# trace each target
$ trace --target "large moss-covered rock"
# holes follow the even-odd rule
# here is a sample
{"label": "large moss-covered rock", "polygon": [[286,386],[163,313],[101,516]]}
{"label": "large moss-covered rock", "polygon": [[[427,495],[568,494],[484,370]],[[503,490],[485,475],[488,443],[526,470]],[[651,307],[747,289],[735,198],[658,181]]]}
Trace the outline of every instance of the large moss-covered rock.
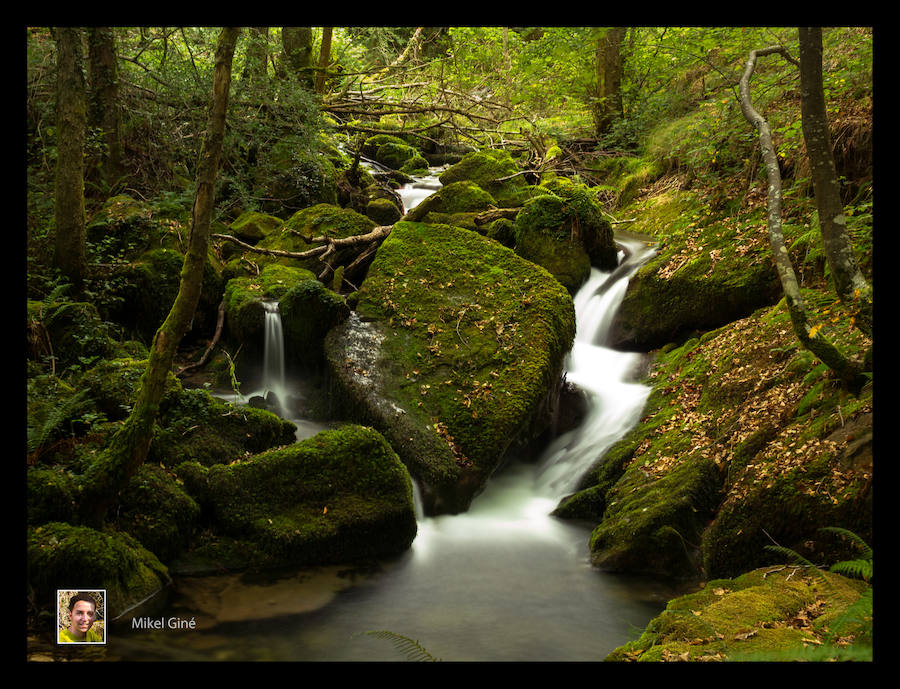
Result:
{"label": "large moss-covered rock", "polygon": [[372,428],[351,425],[322,433],[301,442],[233,464],[206,469],[191,463],[178,468],[187,486],[208,512],[212,531],[179,566],[194,567],[216,563],[230,567],[295,565],[345,562],[400,553],[409,547],[417,533],[410,475],[384,438]]}
{"label": "large moss-covered rock", "polygon": [[175,400],[161,408],[156,431],[150,449],[148,461],[170,467],[185,461],[194,461],[204,465],[223,464],[279,446],[294,443],[296,426],[264,409],[233,405],[214,398],[206,390],[192,389],[183,391]]}
{"label": "large moss-covered rock", "polygon": [[323,355],[323,342],[329,330],[349,317],[350,310],[343,297],[328,288],[317,280],[305,280],[294,285],[279,301],[285,340],[285,348],[288,358],[299,366],[314,367],[320,365]]}
{"label": "large moss-covered rock", "polygon": [[[184,257],[180,250],[165,248],[155,248],[142,253],[132,262],[116,267],[110,279],[116,283],[115,300],[108,303],[109,318],[123,325],[143,341],[149,344],[157,330],[168,315],[179,291]],[[188,338],[194,336],[209,337],[214,332],[218,308],[224,284],[219,270],[211,259],[205,264],[201,287],[201,292]]]}
{"label": "large moss-covered rock", "polygon": [[[376,223],[364,215],[349,208],[341,208],[332,204],[322,203],[298,211],[285,221],[280,229],[269,234],[256,245],[261,248],[281,250],[298,253],[307,251],[322,244],[313,240],[323,236],[334,239],[344,238],[369,233],[376,227]],[[277,264],[309,270],[317,274],[322,270],[323,264],[317,257],[301,259],[253,254],[252,259],[259,266]],[[332,266],[339,266],[356,257],[357,251],[351,249],[338,249],[328,258]],[[233,277],[241,274],[237,259],[232,259],[228,265],[229,276]]]}
{"label": "large moss-covered rock", "polygon": [[136,200],[126,195],[120,195],[109,198],[85,227],[87,250],[92,259],[101,262],[107,262],[115,260],[129,260],[152,248],[166,247],[173,248],[178,245],[177,235],[172,224],[157,219],[150,204]]}
{"label": "large moss-covered rock", "polygon": [[640,638],[614,650],[605,660],[623,662],[795,661],[872,660],[872,588],[864,582],[829,573],[817,572],[786,566],[779,568],[757,569],[733,579],[718,579],[707,582],[700,591],[671,600],[665,610],[650,622]]}
{"label": "large moss-covered rock", "polygon": [[477,213],[494,207],[497,203],[493,197],[472,181],[464,180],[443,186],[433,194],[429,196],[406,214],[405,219],[411,221],[453,225],[472,230],[479,230],[474,221]]}
{"label": "large moss-covered rock", "polygon": [[242,344],[250,356],[258,359],[264,345],[265,301],[277,302],[283,329],[285,351],[289,362],[307,366],[315,365],[321,360],[322,342],[328,330],[349,316],[349,309],[342,297],[322,284],[313,273],[307,270],[278,264],[268,264],[257,277],[238,277],[230,280],[225,290],[225,310],[228,333],[233,342]]}
{"label": "large moss-covered rock", "polygon": [[681,340],[694,331],[710,330],[747,316],[757,309],[777,302],[782,293],[765,234],[758,229],[765,226],[765,216],[760,214],[736,221],[726,218],[709,225],[710,209],[690,194],[670,192],[643,201],[628,211],[637,221],[628,228],[660,237],[659,254],[645,265],[632,277],[610,333],[610,343],[616,347],[647,350]]}
{"label": "large moss-covered rock", "polygon": [[452,226],[399,222],[380,247],[359,296],[358,314],[333,330],[326,340],[326,357],[349,413],[358,414],[383,432],[423,486],[426,509],[439,513],[465,510],[513,443],[530,439],[549,423],[547,415],[558,387],[563,359],[574,338],[574,309],[570,296],[547,272],[479,234]]}
{"label": "large moss-covered rock", "polygon": [[536,197],[525,203],[514,222],[515,251],[523,257],[546,268],[573,294],[589,276],[592,265],[608,270],[615,268],[617,251],[610,224],[603,217],[599,206],[583,186],[570,184],[556,184],[556,187],[564,196],[548,193]]}
{"label": "large moss-covered rock", "polygon": [[467,154],[459,161],[440,174],[439,179],[442,184],[447,186],[455,182],[470,181],[476,184],[491,195],[501,207],[518,207],[537,192],[525,180],[518,165],[507,150],[485,150]]}
{"label": "large moss-covered rock", "polygon": [[27,579],[37,605],[55,611],[57,589],[88,587],[107,590],[107,617],[112,619],[161,590],[170,580],[168,570],[154,555],[125,533],[105,532],[82,526],[75,526],[61,522],[53,522],[27,529]]}
{"label": "large moss-covered rock", "polygon": [[168,562],[187,546],[200,518],[200,509],[196,502],[186,493],[179,480],[168,471],[157,465],[144,463],[131,478],[121,497],[120,506],[116,513],[116,522],[119,528],[132,536],[163,562]]}

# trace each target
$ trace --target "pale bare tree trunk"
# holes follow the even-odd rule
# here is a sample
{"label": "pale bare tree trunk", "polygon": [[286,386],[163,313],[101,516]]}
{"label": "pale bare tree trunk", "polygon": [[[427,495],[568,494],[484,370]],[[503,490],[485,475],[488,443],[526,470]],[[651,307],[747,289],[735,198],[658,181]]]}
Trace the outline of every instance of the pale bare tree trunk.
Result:
{"label": "pale bare tree trunk", "polygon": [[77,291],[81,289],[86,273],[84,183],[84,149],[86,125],[86,100],[83,64],[82,28],[58,27],[56,31],[57,59],[57,159],[55,190],[55,241],[54,264],[71,282]]}
{"label": "pale bare tree trunk", "polygon": [[870,336],[872,332],[872,295],[871,288],[859,269],[847,231],[828,123],[822,75],[822,29],[818,27],[799,27],[802,129],[810,164],[823,244],[837,295],[846,304],[856,307],[857,313],[854,322],[861,331]]}
{"label": "pale bare tree trunk", "polygon": [[209,109],[207,128],[201,149],[188,249],[184,259],[179,290],[174,303],[165,321],[158,330],[151,345],[149,360],[132,412],[110,442],[108,447],[83,476],[80,485],[85,519],[92,522],[102,521],[106,511],[116,500],[118,493],[146,459],[159,407],[180,341],[189,328],[199,299],[204,269],[207,261],[211,220],[214,203],[214,186],[224,138],[226,114],[231,80],[232,59],[239,28],[226,28],[221,31],[217,44],[214,73],[213,94]]}
{"label": "pale bare tree trunk", "polygon": [[761,152],[767,175],[768,185],[768,223],[769,239],[777,272],[780,280],[795,333],[802,345],[814,354],[848,385],[855,387],[862,383],[860,367],[845,356],[822,334],[812,331],[801,292],[784,239],[782,228],[782,187],[780,170],[768,123],[752,105],[750,94],[750,82],[758,57],[774,54],[778,54],[796,64],[782,46],[772,46],[751,52],[739,85],[741,110],[745,117],[758,131]]}

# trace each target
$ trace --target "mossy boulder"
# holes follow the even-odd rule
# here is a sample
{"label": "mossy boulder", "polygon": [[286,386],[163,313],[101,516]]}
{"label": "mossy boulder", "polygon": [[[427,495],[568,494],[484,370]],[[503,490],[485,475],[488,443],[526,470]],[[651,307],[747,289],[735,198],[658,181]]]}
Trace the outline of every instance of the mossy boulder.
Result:
{"label": "mossy boulder", "polygon": [[325,286],[308,270],[270,263],[256,278],[242,277],[230,279],[225,292],[225,312],[229,337],[236,343],[240,343],[252,357],[260,354],[264,343],[265,301],[277,301],[283,328],[285,352],[289,361],[301,365],[314,365],[321,360],[322,342],[327,331],[349,315],[349,309],[342,297]]}
{"label": "mossy boulder", "polygon": [[350,310],[344,298],[317,280],[307,280],[296,283],[279,301],[285,340],[285,348],[288,359],[301,367],[316,367],[321,363],[323,356],[323,343],[328,330],[349,318]]}
{"label": "mossy boulder", "polygon": [[[116,266],[110,279],[116,284],[115,299],[107,307],[110,319],[121,324],[143,342],[150,343],[157,330],[168,315],[179,291],[184,256],[179,250],[167,248],[156,248],[142,253],[129,264]],[[211,337],[216,325],[217,311],[224,285],[220,271],[211,258],[204,267],[200,295],[191,330],[186,337]]]}
{"label": "mossy boulder", "polygon": [[394,199],[383,196],[378,196],[369,200],[366,205],[365,210],[365,215],[379,225],[391,225],[403,216],[398,205]]}
{"label": "mossy boulder", "polygon": [[144,463],[138,470],[122,493],[119,507],[116,513],[116,523],[119,529],[131,535],[164,563],[170,561],[187,546],[199,521],[200,513],[199,505],[186,493],[179,480],[169,471],[157,465]]}
{"label": "mossy boulder", "polygon": [[[243,242],[252,245],[256,244],[270,233],[278,229],[284,223],[281,219],[275,216],[251,210],[244,212],[228,225],[225,234],[229,234]],[[226,260],[242,250],[234,244],[226,241],[221,245],[222,257]]]}
{"label": "mossy boulder", "polygon": [[186,390],[161,410],[147,461],[171,467],[185,461],[194,461],[202,465],[225,464],[276,447],[294,442],[296,428],[294,424],[263,409],[234,405],[215,398],[203,389]]}
{"label": "mossy boulder", "polygon": [[27,302],[27,326],[36,346],[29,347],[28,354],[36,360],[49,364],[51,355],[55,360],[55,369],[58,374],[70,367],[82,368],[89,365],[99,358],[114,355],[117,348],[117,337],[120,333],[115,324],[103,320],[95,306],[87,302],[60,300],[49,303],[34,301]]}
{"label": "mossy boulder", "polygon": [[698,458],[683,460],[680,466],[660,478],[649,477],[637,467],[626,472],[605,496],[606,508],[601,523],[593,530],[590,541],[591,559],[593,565],[605,571],[632,572],[674,578],[694,578],[698,570],[699,558],[697,545],[706,524],[713,514],[720,498],[721,480],[716,467],[711,461]]}
{"label": "mossy boulder", "polygon": [[616,266],[616,248],[610,224],[602,217],[599,206],[588,194],[581,189],[577,194],[573,186],[570,196],[565,198],[552,193],[539,196],[526,202],[516,217],[514,225],[515,249],[519,255],[548,269],[573,295],[589,276],[592,265],[609,270]]}
{"label": "mossy boulder", "polygon": [[266,567],[347,562],[401,553],[409,547],[417,533],[410,475],[384,438],[372,428],[351,425],[318,434],[312,438],[232,464],[206,469],[192,462],[178,468],[189,491],[195,495],[209,515],[212,531],[178,566],[196,567],[225,563],[230,567],[240,567],[239,549],[244,555],[243,566]]}
{"label": "mossy boulder", "polygon": [[866,582],[846,578],[837,574],[805,571],[801,568],[785,566],[778,568],[758,569],[734,578],[708,581],[701,590],[672,600],[661,614],[652,620],[638,639],[616,649],[607,656],[606,661],[626,662],[793,661],[872,660],[872,589]]}
{"label": "mossy boulder", "polygon": [[507,150],[486,150],[466,154],[461,160],[448,168],[439,175],[440,182],[445,186],[462,181],[469,181],[476,184],[491,195],[501,207],[518,207],[535,194],[537,189],[530,186],[520,173],[520,168]]}
{"label": "mossy boulder", "polygon": [[168,570],[158,558],[125,533],[100,531],[84,526],[75,526],[61,522],[52,522],[29,528],[27,532],[27,580],[34,602],[42,608],[56,611],[56,590],[72,587],[88,587],[107,590],[107,616],[112,619],[162,590],[170,581]]}
{"label": "mossy boulder", "polygon": [[380,428],[422,484],[426,509],[435,513],[464,511],[514,443],[530,440],[550,423],[548,413],[559,386],[562,362],[574,338],[574,309],[570,296],[547,272],[479,234],[452,226],[399,222],[381,246],[360,291],[356,314],[326,337],[326,358],[348,413]]}
{"label": "mossy boulder", "polygon": [[[85,390],[89,395],[97,411],[103,414],[109,421],[120,421],[127,417],[136,398],[142,379],[147,367],[147,360],[127,357],[102,360],[78,377],[75,384],[79,390]],[[173,402],[182,392],[181,383],[170,373],[161,403],[163,407]]]}
{"label": "mossy boulder", "polygon": [[429,196],[407,213],[404,219],[411,221],[438,224],[448,224],[472,230],[478,230],[474,219],[477,213],[496,206],[497,202],[491,195],[473,182],[464,180],[443,186],[433,194]]}
{"label": "mossy boulder", "polygon": [[610,333],[610,342],[614,347],[645,350],[661,347],[670,342],[682,341],[690,332],[714,329],[750,315],[757,309],[776,303],[781,296],[781,288],[764,233],[760,234],[759,228],[765,226],[765,217],[758,213],[736,221],[726,217],[710,221],[711,210],[690,194],[669,192],[628,207],[637,222],[629,228],[660,237],[659,253],[632,277]]}
{"label": "mossy boulder", "polygon": [[174,230],[174,225],[157,219],[150,204],[136,200],[126,195],[118,195],[108,199],[87,224],[85,228],[86,248],[91,259],[100,262],[108,262],[116,260],[130,260],[149,249],[163,247],[173,248],[178,245],[177,234]]}
{"label": "mossy boulder", "polygon": [[[334,239],[344,238],[369,233],[377,226],[373,220],[354,210],[325,203],[314,205],[296,212],[285,221],[280,229],[269,234],[256,245],[261,248],[281,250],[298,253],[310,250],[323,244],[312,240],[322,237]],[[250,258],[258,265],[262,267],[272,264],[277,264],[309,270],[317,274],[321,271],[323,266],[318,257],[301,259],[253,254]],[[339,249],[328,259],[332,266],[339,266],[356,257],[356,252],[352,249]],[[228,276],[233,277],[242,275],[238,259],[234,258],[228,262]]]}

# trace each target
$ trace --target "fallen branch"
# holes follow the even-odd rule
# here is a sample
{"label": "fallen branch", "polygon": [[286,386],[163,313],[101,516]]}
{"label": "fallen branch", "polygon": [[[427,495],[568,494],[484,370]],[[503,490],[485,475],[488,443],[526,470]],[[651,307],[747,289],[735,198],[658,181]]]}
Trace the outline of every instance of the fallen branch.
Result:
{"label": "fallen branch", "polygon": [[378,226],[368,233],[345,238],[338,238],[318,237],[311,240],[313,242],[323,241],[321,245],[302,252],[297,252],[275,249],[268,249],[254,246],[246,243],[231,235],[221,234],[212,234],[214,238],[234,243],[246,251],[280,257],[299,259],[317,257],[333,251],[337,248],[351,247],[381,241],[391,232],[393,226]]}
{"label": "fallen branch", "polygon": [[225,300],[223,298],[218,307],[217,323],[213,339],[212,339],[200,360],[192,364],[183,367],[175,373],[176,377],[180,378],[187,374],[203,367],[206,363],[212,351],[217,345],[222,333],[223,329],[225,313]]}

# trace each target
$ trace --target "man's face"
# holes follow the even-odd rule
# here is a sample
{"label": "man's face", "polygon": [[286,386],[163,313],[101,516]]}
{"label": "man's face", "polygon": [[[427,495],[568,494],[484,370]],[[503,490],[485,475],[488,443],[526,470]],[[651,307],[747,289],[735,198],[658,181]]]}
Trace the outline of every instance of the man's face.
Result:
{"label": "man's face", "polygon": [[94,605],[86,601],[77,601],[71,612],[71,630],[82,634],[86,633],[91,627],[94,621],[96,612]]}

